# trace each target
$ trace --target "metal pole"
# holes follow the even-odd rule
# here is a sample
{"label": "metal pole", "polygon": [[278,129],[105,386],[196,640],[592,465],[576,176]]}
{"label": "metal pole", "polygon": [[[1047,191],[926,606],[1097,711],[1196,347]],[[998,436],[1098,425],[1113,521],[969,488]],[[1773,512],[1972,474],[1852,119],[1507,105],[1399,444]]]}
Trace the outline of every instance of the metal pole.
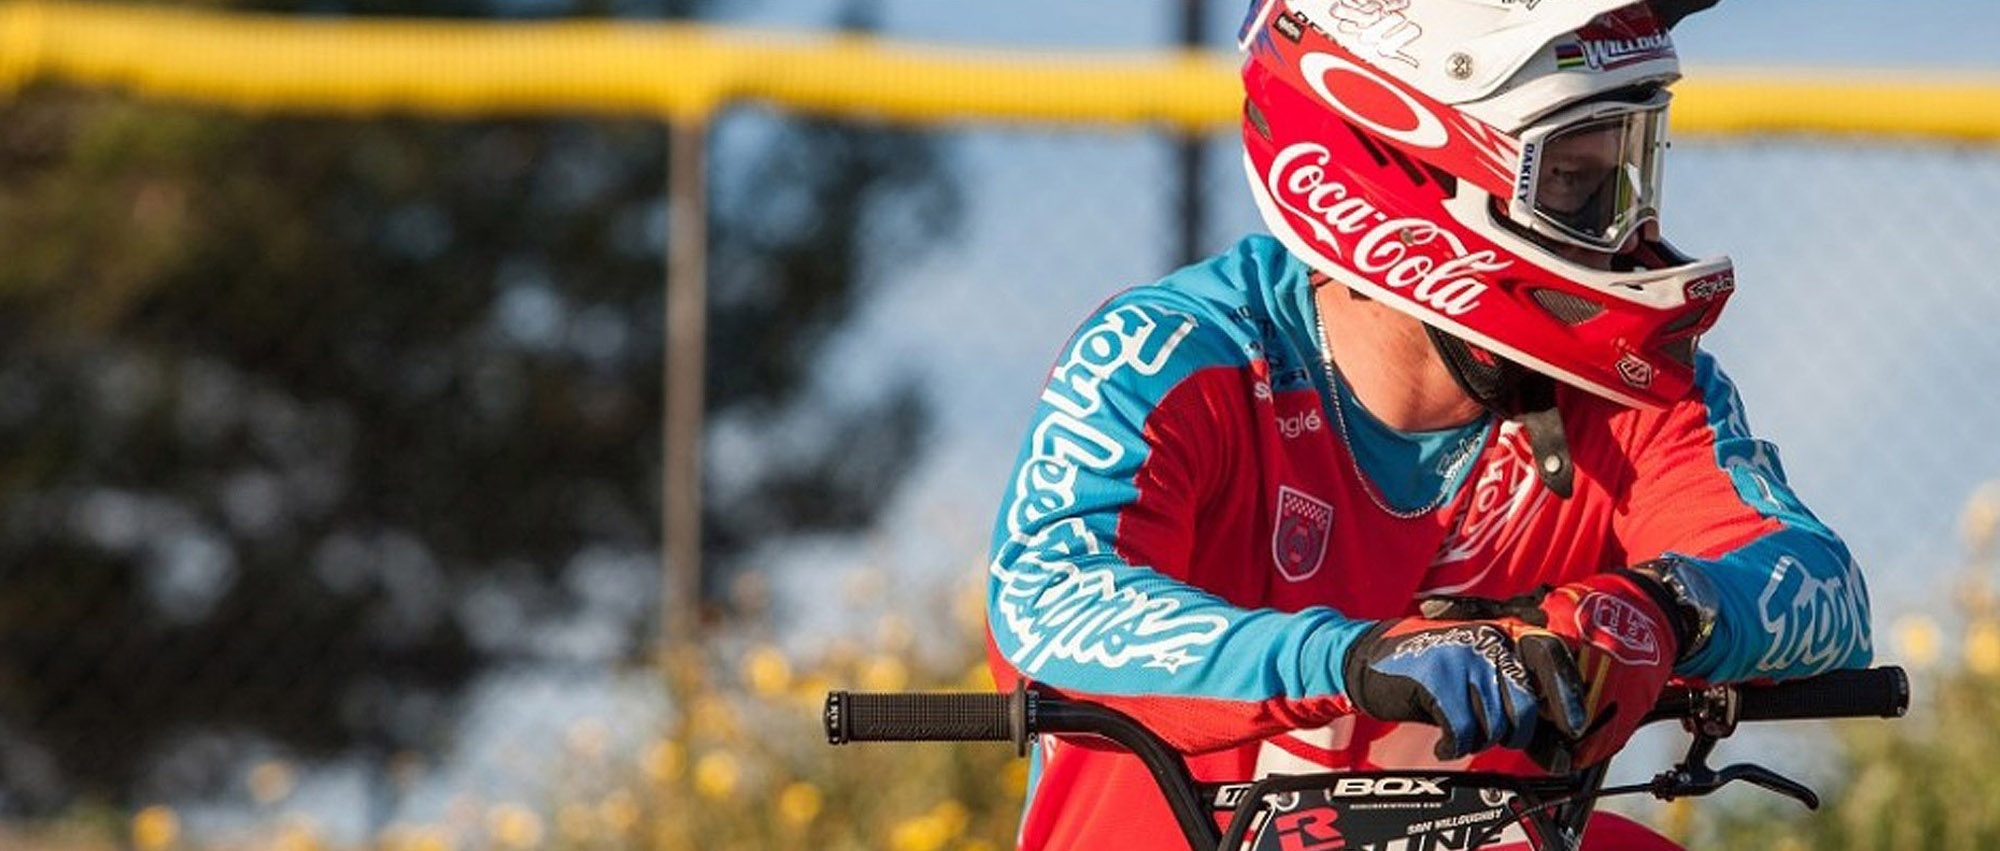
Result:
{"label": "metal pole", "polygon": [[707,160],[708,124],[704,121],[688,119],[670,124],[668,254],[664,325],[662,456],[662,651],[688,647],[699,638],[702,594],[702,455],[705,397],[707,298]]}
{"label": "metal pole", "polygon": [[[1205,173],[1203,138],[1197,135],[1186,135],[1181,138],[1178,151],[1179,229],[1176,265],[1193,264],[1206,253],[1203,242],[1206,227],[1203,191]],[[1205,5],[1204,0],[1183,0],[1180,27],[1180,44],[1184,49],[1193,50],[1201,47]]]}

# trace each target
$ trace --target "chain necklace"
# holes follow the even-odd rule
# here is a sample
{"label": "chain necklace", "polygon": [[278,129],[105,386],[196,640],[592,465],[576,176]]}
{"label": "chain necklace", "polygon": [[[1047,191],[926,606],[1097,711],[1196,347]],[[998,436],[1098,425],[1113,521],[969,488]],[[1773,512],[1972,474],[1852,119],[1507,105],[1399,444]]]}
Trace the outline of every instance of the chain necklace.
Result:
{"label": "chain necklace", "polygon": [[[1455,489],[1441,486],[1438,493],[1427,505],[1411,510],[1400,510],[1391,506],[1386,498],[1380,494],[1359,463],[1357,447],[1348,430],[1341,398],[1341,383],[1331,355],[1330,338],[1326,331],[1323,315],[1315,314],[1320,347],[1320,357],[1332,398],[1333,417],[1352,469],[1360,483],[1360,489],[1379,510],[1397,519],[1412,520],[1428,514],[1438,509]],[[1455,459],[1448,465],[1444,465],[1444,476],[1448,479],[1456,475],[1463,465],[1470,461],[1484,440],[1474,441],[1461,441]]]}

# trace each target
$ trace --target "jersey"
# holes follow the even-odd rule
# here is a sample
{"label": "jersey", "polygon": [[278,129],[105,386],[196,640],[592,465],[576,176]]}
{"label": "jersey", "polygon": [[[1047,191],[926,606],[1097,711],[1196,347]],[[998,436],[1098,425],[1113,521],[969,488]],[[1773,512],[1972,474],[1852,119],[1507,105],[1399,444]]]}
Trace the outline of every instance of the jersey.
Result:
{"label": "jersey", "polygon": [[[1374,620],[1413,615],[1420,597],[1444,593],[1502,598],[1670,554],[1700,563],[1721,593],[1718,623],[1706,647],[1676,668],[1679,675],[1716,682],[1792,678],[1870,662],[1867,590],[1844,544],[1796,499],[1771,444],[1753,437],[1734,387],[1710,355],[1699,354],[1697,387],[1680,403],[1661,410],[1629,409],[1564,386],[1556,397],[1576,472],[1571,496],[1559,498],[1536,477],[1526,433],[1511,421],[1486,430],[1459,485],[1433,511],[1395,512],[1380,505],[1336,420],[1309,275],[1274,239],[1252,236],[1218,257],[1113,297],[1083,324],[1052,369],[1001,504],[988,565],[989,658],[996,680],[1010,690],[1017,681],[1126,711],[1185,754],[1198,780],[1218,782],[1309,771],[1434,767],[1435,727],[1382,723],[1356,714],[1343,693],[1345,650]],[[1181,839],[1148,773],[1133,757],[1082,739],[1043,738],[1034,750],[1021,848],[1177,847]],[[1523,755],[1498,748],[1445,767],[1532,772]]]}

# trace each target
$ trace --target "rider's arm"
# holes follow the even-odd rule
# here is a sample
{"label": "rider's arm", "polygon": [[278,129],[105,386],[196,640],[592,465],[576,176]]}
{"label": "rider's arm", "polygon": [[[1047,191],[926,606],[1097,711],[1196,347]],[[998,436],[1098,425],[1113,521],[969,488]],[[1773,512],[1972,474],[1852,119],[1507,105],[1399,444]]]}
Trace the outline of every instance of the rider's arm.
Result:
{"label": "rider's arm", "polygon": [[1691,398],[1665,411],[1640,413],[1629,420],[1634,470],[1614,530],[1630,561],[1641,561],[1663,554],[1686,559],[1714,586],[1718,604],[1713,634],[1699,651],[1676,666],[1677,674],[1715,682],[1792,678],[1869,664],[1872,657],[1870,609],[1866,585],[1845,544],[1803,505],[1787,482],[1774,445],[1751,434],[1738,393],[1712,356],[1698,355],[1696,391]]}
{"label": "rider's arm", "polygon": [[1245,346],[1204,317],[1204,305],[1144,287],[1116,298],[1087,321],[1052,372],[1005,494],[994,536],[988,581],[989,653],[997,679],[1008,688],[1017,677],[1127,712],[1185,752],[1201,751],[1263,738],[1287,729],[1325,724],[1346,709],[1340,660],[1353,639],[1370,625],[1322,607],[1293,613],[1239,607],[1187,581],[1204,503],[1255,457],[1230,441],[1243,431],[1222,426],[1225,419],[1251,416],[1256,380]]}

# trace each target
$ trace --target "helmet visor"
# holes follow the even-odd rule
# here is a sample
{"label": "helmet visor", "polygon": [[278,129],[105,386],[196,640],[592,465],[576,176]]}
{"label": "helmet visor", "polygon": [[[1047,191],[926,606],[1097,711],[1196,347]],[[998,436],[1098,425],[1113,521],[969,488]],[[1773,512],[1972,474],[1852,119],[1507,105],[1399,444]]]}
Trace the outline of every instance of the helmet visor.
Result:
{"label": "helmet visor", "polygon": [[1587,248],[1615,252],[1645,223],[1657,218],[1661,164],[1666,144],[1666,99],[1664,94],[1644,104],[1606,103],[1593,105],[1524,133],[1523,175],[1518,185],[1526,195],[1518,200],[1534,220],[1526,223],[1532,229]]}

